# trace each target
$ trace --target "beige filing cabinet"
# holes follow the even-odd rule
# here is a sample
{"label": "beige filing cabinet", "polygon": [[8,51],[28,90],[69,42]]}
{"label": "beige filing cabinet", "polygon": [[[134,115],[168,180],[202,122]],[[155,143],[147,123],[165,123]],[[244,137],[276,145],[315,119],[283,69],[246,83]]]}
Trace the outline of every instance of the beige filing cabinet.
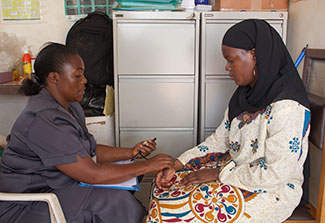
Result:
{"label": "beige filing cabinet", "polygon": [[199,142],[202,142],[208,136],[212,134],[219,125],[223,119],[225,110],[233,93],[237,87],[234,82],[230,78],[227,71],[225,70],[226,62],[222,55],[221,46],[223,36],[229,27],[242,20],[251,18],[264,19],[270,23],[279,33],[285,42],[286,38],[287,24],[287,12],[203,12],[201,15],[201,30],[200,73],[199,127]]}
{"label": "beige filing cabinet", "polygon": [[115,104],[115,138],[116,146],[131,146],[140,141],[157,137],[157,151],[152,154],[163,153],[176,157],[186,150],[197,144],[198,116],[198,87],[199,35],[199,13],[181,12],[138,12],[114,11],[113,16],[114,48]]}

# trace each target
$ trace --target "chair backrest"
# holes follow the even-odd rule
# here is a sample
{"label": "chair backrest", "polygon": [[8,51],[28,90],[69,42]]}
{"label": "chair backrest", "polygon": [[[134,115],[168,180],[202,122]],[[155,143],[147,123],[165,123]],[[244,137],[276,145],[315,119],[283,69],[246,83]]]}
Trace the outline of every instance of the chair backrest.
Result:
{"label": "chair backrest", "polygon": [[[324,148],[324,142],[325,112],[324,108],[325,102],[325,94],[324,97],[315,94],[312,88],[312,73],[313,65],[315,61],[319,61],[323,63],[323,68],[325,64],[325,49],[308,49],[307,47],[306,51],[302,79],[308,93],[308,95],[312,112],[311,129],[309,139],[317,148],[322,149]],[[320,74],[315,73],[315,80],[319,85],[320,80],[324,80],[325,80],[325,72],[321,73],[319,69]],[[317,87],[321,88],[325,89],[325,86],[319,86]],[[320,79],[320,75],[322,75],[321,79]]]}
{"label": "chair backrest", "polygon": [[312,115],[311,124],[311,128],[310,132],[309,139],[318,149],[324,149],[324,144],[325,124],[325,98],[311,93],[308,93],[309,103],[310,101],[310,107]]}
{"label": "chair backrest", "polygon": [[[51,223],[66,223],[66,220],[60,203],[57,197],[54,193],[10,193],[0,192],[0,201],[42,201],[47,203],[49,208]],[[0,150],[5,148],[5,147],[7,143],[5,137],[0,135]],[[0,163],[1,161],[1,155],[0,157]]]}
{"label": "chair backrest", "polygon": [[[306,88],[308,95],[310,105],[311,115],[311,128],[309,138],[310,142],[315,145],[318,149],[322,150],[322,160],[319,186],[317,206],[315,215],[317,223],[325,223],[325,150],[325,96],[316,95],[312,87],[312,73],[313,65],[315,61],[320,61],[324,67],[325,63],[325,49],[308,49],[307,47],[305,57],[303,73],[302,79]],[[314,81],[319,85],[319,77],[316,76]],[[318,86],[319,90],[323,88]],[[325,77],[324,72],[322,76]],[[316,75],[320,75],[322,74],[314,74]]]}

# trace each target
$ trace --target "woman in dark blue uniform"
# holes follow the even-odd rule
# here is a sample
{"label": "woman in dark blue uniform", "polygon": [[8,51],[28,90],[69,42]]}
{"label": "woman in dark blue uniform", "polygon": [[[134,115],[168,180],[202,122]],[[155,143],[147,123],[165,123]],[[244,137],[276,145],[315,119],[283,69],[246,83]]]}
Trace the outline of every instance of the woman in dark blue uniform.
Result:
{"label": "woman in dark blue uniform", "polygon": [[[30,97],[26,106],[16,121],[11,131],[8,144],[5,150],[1,161],[0,178],[0,191],[5,192],[33,193],[42,192],[52,192],[57,195],[68,223],[81,223],[85,222],[102,223],[140,222],[145,214],[145,208],[126,190],[86,187],[80,187],[77,182],[81,181],[90,184],[105,184],[121,182],[148,172],[155,171],[170,167],[173,163],[173,159],[167,155],[159,154],[146,161],[122,165],[109,164],[115,161],[130,159],[140,151],[146,156],[155,150],[156,143],[152,140],[138,143],[134,148],[115,148],[103,145],[97,145],[92,135],[88,133],[85,123],[84,113],[78,102],[82,99],[87,81],[84,75],[84,64],[77,52],[63,45],[55,43],[49,43],[39,53],[35,62],[35,80],[24,80],[22,88],[23,93]],[[0,222],[34,223],[39,222],[45,223],[50,221],[47,204],[43,202],[17,202],[1,201],[0,206]],[[97,164],[91,158],[96,155]]]}

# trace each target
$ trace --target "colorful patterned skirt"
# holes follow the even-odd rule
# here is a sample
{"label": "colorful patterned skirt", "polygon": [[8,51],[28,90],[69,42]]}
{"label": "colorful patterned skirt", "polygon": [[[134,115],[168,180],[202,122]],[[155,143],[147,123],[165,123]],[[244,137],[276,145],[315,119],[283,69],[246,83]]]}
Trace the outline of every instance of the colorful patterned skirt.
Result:
{"label": "colorful patterned skirt", "polygon": [[[215,182],[211,182],[202,184],[198,184],[185,187],[179,184],[180,180],[192,171],[190,170],[182,170],[177,172],[172,180],[174,182],[172,187],[167,191],[160,190],[154,183],[152,188],[149,208],[149,212],[146,219],[146,223],[178,222],[221,222],[223,223],[238,222],[245,213],[245,194],[241,190],[226,184]],[[250,193],[246,195],[247,199],[249,194],[254,195]]]}
{"label": "colorful patterned skirt", "polygon": [[179,222],[204,223],[208,222],[219,223],[278,223],[282,222],[290,216],[295,208],[299,203],[302,191],[298,193],[290,187],[286,186],[276,191],[267,193],[251,192],[229,185],[217,181],[186,186],[182,186],[180,182],[184,177],[193,171],[206,168],[222,168],[230,162],[230,156],[211,153],[204,157],[197,158],[190,161],[185,165],[186,169],[177,171],[172,180],[173,184],[167,191],[160,190],[153,182],[150,198],[149,210],[146,219],[146,223],[166,223]]}

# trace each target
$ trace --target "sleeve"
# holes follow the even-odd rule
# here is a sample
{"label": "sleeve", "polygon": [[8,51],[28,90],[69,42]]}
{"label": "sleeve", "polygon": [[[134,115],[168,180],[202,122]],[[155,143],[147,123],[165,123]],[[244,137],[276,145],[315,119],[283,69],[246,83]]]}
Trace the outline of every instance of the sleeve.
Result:
{"label": "sleeve", "polygon": [[90,155],[92,158],[96,155],[97,147],[97,143],[93,135],[88,132],[90,144]]}
{"label": "sleeve", "polygon": [[290,179],[292,179],[297,175],[299,180],[308,151],[308,146],[302,146],[307,144],[302,141],[308,140],[310,112],[302,106],[296,106],[298,107],[292,106],[276,111],[272,115],[272,120],[268,126],[265,144],[259,146],[265,146],[265,157],[261,158],[252,164],[246,163],[237,166],[235,161],[230,162],[221,172],[219,178],[221,182],[228,184],[250,191],[258,192],[275,191],[281,186],[288,184]]}
{"label": "sleeve", "polygon": [[192,159],[194,158],[201,157],[205,156],[210,153],[225,153],[228,149],[228,142],[230,127],[230,123],[228,119],[228,108],[225,112],[224,119],[214,133],[208,137],[205,141],[191,149],[186,151],[178,157],[178,160],[184,165]]}
{"label": "sleeve", "polygon": [[39,156],[45,166],[52,166],[70,163],[77,162],[77,153],[82,157],[88,156],[87,149],[86,147],[89,146],[89,140],[84,136],[81,127],[72,118],[60,111],[53,109],[38,112],[29,128],[27,139],[27,146]]}
{"label": "sleeve", "polygon": [[89,133],[89,132],[86,126],[85,114],[79,102],[74,102],[70,103],[71,107],[70,108],[74,111],[73,113],[75,118],[80,125],[84,130],[84,134],[86,134],[88,139],[89,139],[90,145],[90,156],[93,157],[96,155],[97,142],[95,140],[93,135]]}

